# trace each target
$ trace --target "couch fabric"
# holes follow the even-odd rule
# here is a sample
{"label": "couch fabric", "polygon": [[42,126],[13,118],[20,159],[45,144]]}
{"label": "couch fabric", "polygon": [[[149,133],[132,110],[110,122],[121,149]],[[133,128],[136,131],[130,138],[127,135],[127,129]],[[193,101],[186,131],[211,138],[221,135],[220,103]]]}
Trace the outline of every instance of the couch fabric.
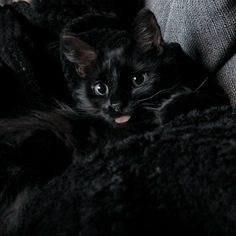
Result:
{"label": "couch fabric", "polygon": [[215,1],[209,0],[146,0],[146,4],[155,14],[161,27],[165,41],[177,41],[189,55],[200,62],[209,72],[215,74],[218,81],[230,97],[231,102],[234,107],[236,106],[236,0],[219,0]]}

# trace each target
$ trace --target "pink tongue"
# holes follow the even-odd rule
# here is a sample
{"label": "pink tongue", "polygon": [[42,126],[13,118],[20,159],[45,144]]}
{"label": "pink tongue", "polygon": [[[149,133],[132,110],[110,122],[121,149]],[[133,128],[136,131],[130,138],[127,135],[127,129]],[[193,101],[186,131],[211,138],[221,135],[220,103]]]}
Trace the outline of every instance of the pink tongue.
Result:
{"label": "pink tongue", "polygon": [[123,115],[125,116],[121,116],[115,119],[115,122],[118,123],[124,123],[128,122],[131,117],[130,115]]}

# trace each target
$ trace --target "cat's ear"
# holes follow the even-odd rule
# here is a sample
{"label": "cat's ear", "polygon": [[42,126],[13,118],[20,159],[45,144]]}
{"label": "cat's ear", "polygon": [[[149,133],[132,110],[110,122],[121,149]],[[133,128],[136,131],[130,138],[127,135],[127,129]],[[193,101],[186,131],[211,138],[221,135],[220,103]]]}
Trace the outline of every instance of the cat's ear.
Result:
{"label": "cat's ear", "polygon": [[133,24],[132,33],[132,37],[137,46],[145,52],[153,48],[157,48],[159,52],[162,48],[161,46],[163,42],[163,39],[161,33],[160,27],[157,22],[155,15],[149,9],[145,8],[141,10],[140,10],[135,19]]}
{"label": "cat's ear", "polygon": [[82,40],[74,36],[68,35],[64,35],[63,34],[62,39],[64,54],[68,60],[74,64],[76,68],[77,72],[82,78],[85,77],[87,72],[90,68],[95,62],[97,57],[96,50],[91,46]]}

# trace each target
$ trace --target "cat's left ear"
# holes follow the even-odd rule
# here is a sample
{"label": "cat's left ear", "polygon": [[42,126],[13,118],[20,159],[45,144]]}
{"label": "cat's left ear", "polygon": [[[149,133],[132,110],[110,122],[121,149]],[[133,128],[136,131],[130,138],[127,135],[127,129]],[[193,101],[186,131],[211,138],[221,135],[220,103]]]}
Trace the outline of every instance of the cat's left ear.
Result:
{"label": "cat's left ear", "polygon": [[62,39],[64,54],[68,60],[74,64],[76,68],[78,74],[83,78],[85,77],[87,72],[95,62],[97,58],[97,54],[95,49],[87,43],[74,36],[68,35],[64,35],[63,34]]}
{"label": "cat's left ear", "polygon": [[135,19],[133,24],[131,37],[132,37],[137,46],[145,52],[149,50],[154,48],[158,49],[158,51],[162,52],[162,47],[163,39],[161,33],[160,27],[157,22],[155,15],[149,9],[145,8],[141,10],[140,10]]}

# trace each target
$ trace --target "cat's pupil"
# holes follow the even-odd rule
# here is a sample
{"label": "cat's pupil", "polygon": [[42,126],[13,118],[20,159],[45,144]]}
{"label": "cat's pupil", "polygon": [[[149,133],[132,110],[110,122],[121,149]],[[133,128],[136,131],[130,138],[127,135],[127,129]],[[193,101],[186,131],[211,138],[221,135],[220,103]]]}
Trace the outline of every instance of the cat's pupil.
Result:
{"label": "cat's pupil", "polygon": [[108,86],[104,83],[98,82],[100,83],[97,83],[94,87],[94,91],[96,95],[101,96],[107,95],[109,90],[108,91]]}
{"label": "cat's pupil", "polygon": [[145,80],[145,77],[142,73],[141,75],[137,75],[133,77],[133,83],[135,86],[139,86],[143,84]]}

